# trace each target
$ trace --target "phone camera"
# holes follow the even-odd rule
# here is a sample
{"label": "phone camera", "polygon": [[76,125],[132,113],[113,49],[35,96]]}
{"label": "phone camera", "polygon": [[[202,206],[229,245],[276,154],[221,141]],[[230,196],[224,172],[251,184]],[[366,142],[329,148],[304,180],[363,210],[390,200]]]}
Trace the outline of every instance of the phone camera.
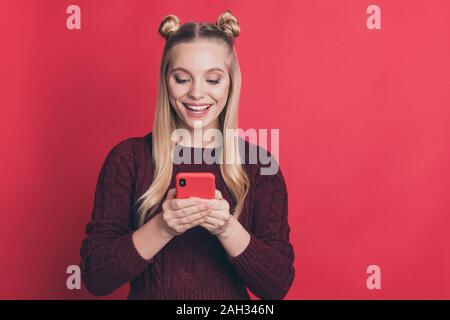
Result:
{"label": "phone camera", "polygon": [[186,185],[186,180],[183,178],[182,177],[179,181],[179,185],[183,187]]}

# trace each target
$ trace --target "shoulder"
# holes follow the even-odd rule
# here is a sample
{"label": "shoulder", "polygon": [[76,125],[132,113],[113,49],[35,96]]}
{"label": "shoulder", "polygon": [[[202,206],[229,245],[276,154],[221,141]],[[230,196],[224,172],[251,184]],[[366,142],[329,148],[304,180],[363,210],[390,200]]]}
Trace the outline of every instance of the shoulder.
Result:
{"label": "shoulder", "polygon": [[257,144],[251,143],[241,138],[241,145],[245,147],[245,160],[244,165],[249,172],[253,175],[270,176],[281,174],[281,169],[279,163],[279,157],[278,153],[271,153],[268,149]]}
{"label": "shoulder", "polygon": [[249,174],[253,187],[257,187],[259,189],[270,189],[277,188],[282,190],[286,190],[286,184],[279,162],[279,156],[278,152],[271,152],[264,147],[249,142],[244,140],[245,142],[245,151],[246,155],[244,167],[246,168],[246,172]]}
{"label": "shoulder", "polygon": [[123,156],[130,156],[143,151],[148,145],[151,146],[152,133],[151,132],[141,136],[136,136],[130,137],[123,139],[118,142],[116,142],[110,150],[109,153],[111,153]]}
{"label": "shoulder", "polygon": [[110,163],[114,163],[129,166],[127,167],[133,166],[136,160],[137,159],[143,156],[146,151],[149,147],[149,145],[151,150],[151,132],[141,136],[134,136],[122,139],[117,142],[112,146],[107,154],[105,161],[105,164]]}

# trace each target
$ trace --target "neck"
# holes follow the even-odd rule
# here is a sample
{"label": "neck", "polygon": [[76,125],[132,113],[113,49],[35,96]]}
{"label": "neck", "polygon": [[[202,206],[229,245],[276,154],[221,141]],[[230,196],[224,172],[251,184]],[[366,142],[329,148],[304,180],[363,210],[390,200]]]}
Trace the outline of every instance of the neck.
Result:
{"label": "neck", "polygon": [[[194,135],[196,129],[187,126],[183,123],[177,123],[177,128],[182,128],[188,130],[192,141],[186,140],[179,138],[179,142],[176,144],[187,147],[200,148],[215,148],[223,146],[215,139],[209,140],[205,140],[203,136],[206,130],[211,129],[216,129],[221,130],[220,126],[219,119],[217,119],[211,123],[207,126],[201,128],[198,132]],[[195,135],[200,135],[198,134],[202,135],[200,138]]]}

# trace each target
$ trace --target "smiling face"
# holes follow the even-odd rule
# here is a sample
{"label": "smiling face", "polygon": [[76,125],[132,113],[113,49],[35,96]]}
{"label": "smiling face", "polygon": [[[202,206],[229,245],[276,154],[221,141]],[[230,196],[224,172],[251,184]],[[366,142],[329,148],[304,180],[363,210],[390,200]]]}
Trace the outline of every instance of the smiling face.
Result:
{"label": "smiling face", "polygon": [[178,126],[187,129],[192,132],[194,128],[194,121],[201,121],[201,126],[203,130],[210,128],[220,129],[219,116],[226,105],[230,86],[230,79],[228,70],[226,66],[227,54],[227,50],[226,46],[212,41],[203,40],[200,40],[188,43],[180,43],[173,48],[173,59],[167,75],[167,81],[170,104],[174,109],[178,117]]}

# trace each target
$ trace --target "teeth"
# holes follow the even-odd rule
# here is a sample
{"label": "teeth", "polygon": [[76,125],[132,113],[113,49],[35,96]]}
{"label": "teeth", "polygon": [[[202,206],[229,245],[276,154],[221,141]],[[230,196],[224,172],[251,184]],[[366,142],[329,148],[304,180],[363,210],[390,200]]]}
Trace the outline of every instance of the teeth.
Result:
{"label": "teeth", "polygon": [[210,105],[198,106],[191,106],[193,105],[184,104],[185,106],[194,111],[201,111],[205,110],[210,107]]}

